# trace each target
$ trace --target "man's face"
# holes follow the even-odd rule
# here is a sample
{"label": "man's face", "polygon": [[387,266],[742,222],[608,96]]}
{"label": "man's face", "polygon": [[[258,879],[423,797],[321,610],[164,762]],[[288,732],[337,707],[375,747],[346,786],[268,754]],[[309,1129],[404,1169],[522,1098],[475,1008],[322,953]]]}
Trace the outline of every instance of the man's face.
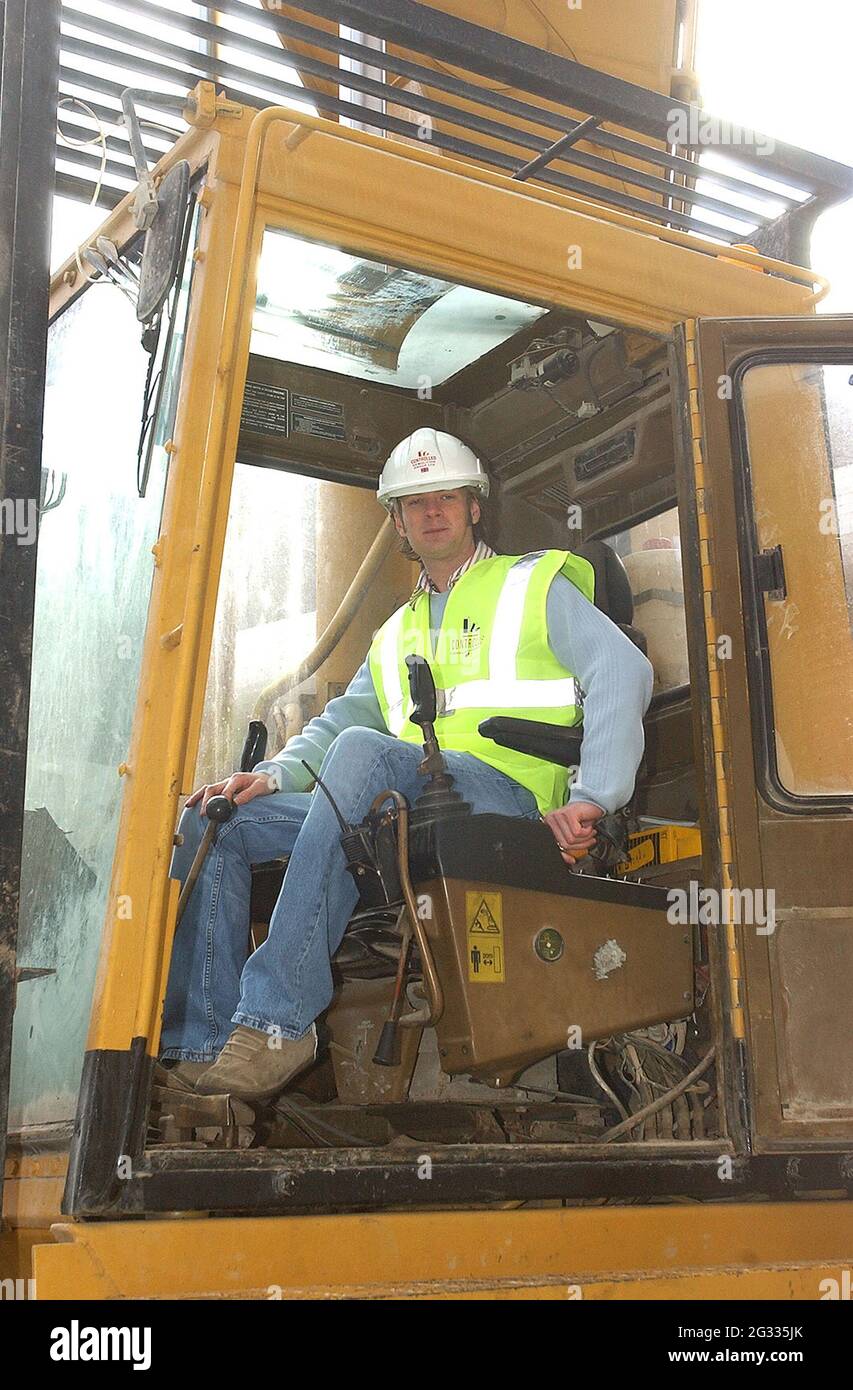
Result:
{"label": "man's face", "polygon": [[399,498],[400,508],[394,514],[395,525],[399,535],[406,538],[417,555],[424,561],[450,559],[474,543],[472,528],[480,518],[479,502],[464,487]]}

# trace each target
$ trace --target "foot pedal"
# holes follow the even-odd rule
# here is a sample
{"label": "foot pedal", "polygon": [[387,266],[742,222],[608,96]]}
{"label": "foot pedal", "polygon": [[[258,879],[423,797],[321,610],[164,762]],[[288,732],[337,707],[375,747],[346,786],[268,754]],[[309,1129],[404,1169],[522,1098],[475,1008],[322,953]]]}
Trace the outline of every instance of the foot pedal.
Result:
{"label": "foot pedal", "polygon": [[155,1084],[152,1089],[150,1122],[160,1136],[161,1142],[174,1143],[200,1142],[207,1146],[231,1148],[247,1147],[254,1135],[255,1115],[253,1109],[244,1102],[227,1095],[199,1095],[194,1092]]}

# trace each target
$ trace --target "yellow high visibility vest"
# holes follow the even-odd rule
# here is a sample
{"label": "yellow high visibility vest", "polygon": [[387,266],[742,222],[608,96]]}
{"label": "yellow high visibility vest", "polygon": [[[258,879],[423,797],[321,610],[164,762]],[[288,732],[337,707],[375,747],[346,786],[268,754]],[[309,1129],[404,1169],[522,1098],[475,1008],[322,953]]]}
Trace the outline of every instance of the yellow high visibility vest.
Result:
{"label": "yellow high visibility vest", "polygon": [[497,556],[478,562],[461,576],[450,591],[433,652],[431,636],[429,593],[422,591],[395,612],[376,633],[369,652],[369,666],[381,711],[390,732],[405,741],[422,743],[422,729],[410,721],[412,707],[405,656],[422,655],[430,664],[437,691],[436,735],[442,749],[468,752],[531,790],[542,814],[566,803],[568,777],[567,768],[501,746],[479,734],[478,724],[493,715],[511,716],[569,727],[583,717],[576,678],[556,657],[549,647],[546,608],[548,591],[555,576],[562,572],[592,602],[595,574],[589,561],[569,552],[550,550],[519,556]]}

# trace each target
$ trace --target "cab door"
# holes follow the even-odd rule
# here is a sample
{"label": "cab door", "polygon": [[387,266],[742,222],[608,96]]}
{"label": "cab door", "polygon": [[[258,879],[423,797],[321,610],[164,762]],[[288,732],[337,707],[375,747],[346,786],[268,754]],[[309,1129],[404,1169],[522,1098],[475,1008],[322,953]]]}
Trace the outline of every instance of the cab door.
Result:
{"label": "cab door", "polygon": [[701,737],[711,808],[719,830],[715,875],[721,899],[717,956],[728,981],[728,1012],[741,1070],[743,1137],[757,1150],[849,1147],[853,1137],[853,461],[853,317],[699,320],[687,324],[683,341],[685,377],[685,495],[695,523],[694,577],[707,658]]}

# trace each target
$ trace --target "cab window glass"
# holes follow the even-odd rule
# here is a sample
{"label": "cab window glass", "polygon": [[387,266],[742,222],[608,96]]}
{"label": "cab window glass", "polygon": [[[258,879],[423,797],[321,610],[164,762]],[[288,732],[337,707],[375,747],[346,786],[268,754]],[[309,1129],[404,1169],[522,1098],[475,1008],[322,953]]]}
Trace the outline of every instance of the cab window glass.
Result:
{"label": "cab window glass", "polygon": [[[391,265],[382,264],[270,228],[264,233],[251,347],[254,354],[419,391],[441,383],[547,313],[544,308]],[[293,430],[305,407],[293,402]]]}
{"label": "cab window glass", "polygon": [[848,795],[853,789],[853,719],[849,716],[853,678],[853,365],[787,361],[755,364],[744,372],[740,387],[759,553],[780,550],[786,590],[762,594],[772,695],[772,718],[778,782],[797,797]]}
{"label": "cab window glass", "polygon": [[116,769],[127,759],[153,568],[150,548],[158,535],[167,459],[161,447],[154,450],[144,498],[137,494],[137,448],[148,358],[140,344],[139,324],[128,301],[110,286],[92,286],[56,320],[49,331],[23,841],[17,964],[22,972],[15,1003],[9,1128],[68,1121],[74,1114],[124,784]]}
{"label": "cab window glass", "polygon": [[673,508],[605,539],[622,559],[630,581],[634,600],[634,624],[646,637],[649,657],[655,672],[654,692],[658,693],[687,684],[689,680],[686,627],[680,541],[677,508]]}
{"label": "cab window glass", "polygon": [[[367,554],[383,521],[373,490],[238,461],[232,487],[195,776],[195,786],[223,779],[237,768],[250,719],[262,719],[268,730],[267,757],[272,756],[334,697],[341,694],[363,661],[374,631],[412,591],[412,566],[393,548],[368,587],[351,596],[349,621],[332,646],[320,645],[351,585],[362,557]],[[351,555],[346,564],[323,563],[323,557],[338,556],[344,536]]]}

